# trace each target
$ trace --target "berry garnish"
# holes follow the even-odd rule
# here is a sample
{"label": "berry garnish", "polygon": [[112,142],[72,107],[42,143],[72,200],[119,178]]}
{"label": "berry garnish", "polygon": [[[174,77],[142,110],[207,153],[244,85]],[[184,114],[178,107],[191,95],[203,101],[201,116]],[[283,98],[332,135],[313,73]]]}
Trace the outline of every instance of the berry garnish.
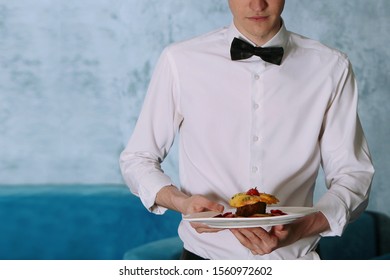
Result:
{"label": "berry garnish", "polygon": [[257,196],[261,195],[260,194],[257,189],[256,187],[254,188],[252,188],[245,193],[248,195]]}
{"label": "berry garnish", "polygon": [[270,211],[273,216],[277,216],[286,215],[288,214],[278,209],[274,209]]}
{"label": "berry garnish", "polygon": [[222,213],[215,216],[213,217],[216,218],[234,218],[235,216],[236,215],[231,212],[225,212],[227,213]]}

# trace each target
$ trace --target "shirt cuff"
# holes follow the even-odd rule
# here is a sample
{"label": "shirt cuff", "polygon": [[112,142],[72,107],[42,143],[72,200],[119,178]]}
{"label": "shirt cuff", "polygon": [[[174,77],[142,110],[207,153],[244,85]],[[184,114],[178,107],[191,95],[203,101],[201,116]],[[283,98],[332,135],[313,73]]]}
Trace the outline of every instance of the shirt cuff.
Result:
{"label": "shirt cuff", "polygon": [[342,200],[336,195],[330,192],[328,192],[321,198],[315,206],[316,209],[322,212],[328,221],[330,226],[329,230],[319,234],[324,237],[327,236],[341,236],[345,229],[348,223],[349,219],[349,211],[345,206]]}
{"label": "shirt cuff", "polygon": [[138,193],[139,198],[147,210],[152,213],[161,215],[165,213],[168,209],[165,207],[160,206],[155,203],[156,198],[157,194],[162,188],[166,186],[173,185],[172,181],[169,177],[162,173],[163,174],[154,174],[154,176],[150,176],[147,182],[143,182],[143,184],[139,186]]}

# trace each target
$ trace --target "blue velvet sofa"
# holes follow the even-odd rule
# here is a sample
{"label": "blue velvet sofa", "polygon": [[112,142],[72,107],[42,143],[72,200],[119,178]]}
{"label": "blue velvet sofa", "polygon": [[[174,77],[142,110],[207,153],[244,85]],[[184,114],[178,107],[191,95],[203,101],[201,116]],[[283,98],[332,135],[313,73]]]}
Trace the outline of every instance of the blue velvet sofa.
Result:
{"label": "blue velvet sofa", "polygon": [[[168,211],[162,216],[151,214],[143,206],[137,197],[131,194],[125,185],[83,185],[73,184],[71,185],[0,185],[0,259],[5,260],[110,260],[133,259],[178,259],[183,245],[177,235],[177,227],[181,219],[179,213]],[[367,211],[359,219],[348,227],[343,237],[325,238],[321,240],[320,249],[321,256],[325,259],[361,259],[390,258],[390,219],[383,214]]]}
{"label": "blue velvet sofa", "polygon": [[177,236],[177,227],[181,217],[178,213],[170,211],[162,217],[149,213],[143,206],[137,197],[131,194],[126,186],[122,185],[0,185],[0,259],[5,260],[117,260],[122,259],[126,251],[146,243],[173,236]]}

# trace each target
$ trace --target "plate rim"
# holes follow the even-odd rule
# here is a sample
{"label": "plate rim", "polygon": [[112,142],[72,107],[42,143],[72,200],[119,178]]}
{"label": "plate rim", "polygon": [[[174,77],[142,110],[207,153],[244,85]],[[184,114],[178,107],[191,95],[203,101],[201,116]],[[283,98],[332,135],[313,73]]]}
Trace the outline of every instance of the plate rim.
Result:
{"label": "plate rim", "polygon": [[[297,219],[313,213],[318,212],[318,211],[315,207],[297,206],[274,206],[270,207],[267,207],[267,210],[280,210],[284,212],[288,213],[288,215],[275,216],[267,217],[246,217],[234,218],[214,217],[220,213],[213,211],[209,211],[191,214],[182,216],[184,221],[193,222],[197,222],[206,224],[210,227],[217,228],[239,228],[250,227],[269,226],[285,224],[291,223]],[[227,209],[223,212],[231,212],[235,209]],[[195,216],[204,216],[202,217],[193,217]]]}

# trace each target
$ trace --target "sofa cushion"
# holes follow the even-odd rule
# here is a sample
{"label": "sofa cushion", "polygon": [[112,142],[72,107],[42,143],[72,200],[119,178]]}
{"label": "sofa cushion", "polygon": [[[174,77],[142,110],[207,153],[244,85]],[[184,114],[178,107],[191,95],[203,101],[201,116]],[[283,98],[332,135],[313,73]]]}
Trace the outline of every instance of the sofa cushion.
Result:
{"label": "sofa cushion", "polygon": [[173,237],[169,238],[155,241],[130,250],[125,253],[124,258],[126,260],[175,260],[179,259],[183,248],[183,244],[179,237]]}
{"label": "sofa cushion", "polygon": [[365,260],[375,258],[378,254],[378,235],[376,221],[374,214],[370,212],[366,211],[355,221],[348,225],[345,231],[341,237],[325,237],[320,240],[319,250],[321,258],[325,260]]}

